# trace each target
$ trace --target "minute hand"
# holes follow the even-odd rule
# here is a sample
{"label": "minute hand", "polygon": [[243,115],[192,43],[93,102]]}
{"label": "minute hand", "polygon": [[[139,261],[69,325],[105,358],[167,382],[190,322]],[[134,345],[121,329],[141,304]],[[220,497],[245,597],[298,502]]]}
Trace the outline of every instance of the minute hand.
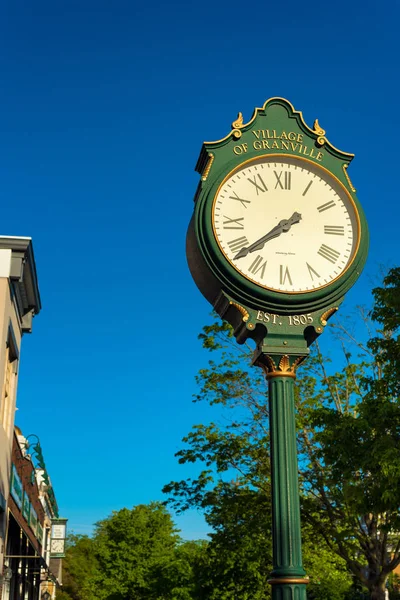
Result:
{"label": "minute hand", "polygon": [[301,218],[301,214],[296,212],[288,219],[280,220],[279,224],[272,229],[265,235],[249,246],[242,248],[239,252],[234,258],[234,260],[247,256],[250,253],[263,248],[265,243],[279,236],[283,233],[288,232],[293,224],[300,222]]}

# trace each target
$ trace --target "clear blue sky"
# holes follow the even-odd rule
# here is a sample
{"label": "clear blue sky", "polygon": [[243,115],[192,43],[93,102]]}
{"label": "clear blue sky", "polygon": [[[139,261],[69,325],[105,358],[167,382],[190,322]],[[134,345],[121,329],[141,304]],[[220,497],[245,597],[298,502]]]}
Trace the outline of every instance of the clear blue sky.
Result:
{"label": "clear blue sky", "polygon": [[[1,234],[32,236],[44,309],[34,323],[34,333],[23,340],[17,420],[25,434],[36,433],[40,438],[62,515],[70,519],[70,528],[82,534],[112,510],[162,498],[161,487],[170,480],[186,477],[191,471],[178,465],[174,456],[191,425],[211,418],[206,408],[191,402],[195,374],[208,359],[196,339],[211,310],[191,280],[185,260],[185,236],[198,176],[193,170],[203,141],[224,137],[240,110],[246,119],[271,96],[287,97],[311,125],[316,117],[333,144],[356,155],[349,172],[368,217],[371,231],[370,257],[364,274],[348,297],[347,308],[368,300],[369,287],[381,264],[394,265],[399,257],[399,74],[398,25],[400,13],[397,3],[355,2],[346,4],[314,2],[207,3],[64,0],[32,2],[6,0],[0,5]],[[205,530],[201,517],[192,514],[179,521],[186,538],[202,536]]]}

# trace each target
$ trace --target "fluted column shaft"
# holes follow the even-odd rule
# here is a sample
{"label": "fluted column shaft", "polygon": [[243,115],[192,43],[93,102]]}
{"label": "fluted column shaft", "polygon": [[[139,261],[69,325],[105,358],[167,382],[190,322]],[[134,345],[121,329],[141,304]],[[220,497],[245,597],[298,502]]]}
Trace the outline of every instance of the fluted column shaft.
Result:
{"label": "fluted column shaft", "polygon": [[302,563],[300,514],[296,436],[294,401],[294,376],[279,373],[269,373],[268,377],[271,444],[272,497],[273,567],[270,582],[272,586],[272,600],[307,600],[306,587],[307,581]]}

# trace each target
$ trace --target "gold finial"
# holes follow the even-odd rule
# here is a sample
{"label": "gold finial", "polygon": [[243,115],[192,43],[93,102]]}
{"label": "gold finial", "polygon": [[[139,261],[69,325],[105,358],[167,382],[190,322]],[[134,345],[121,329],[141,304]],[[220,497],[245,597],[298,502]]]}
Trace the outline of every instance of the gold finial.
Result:
{"label": "gold finial", "polygon": [[322,128],[321,128],[319,124],[318,119],[315,119],[313,127],[314,132],[318,135],[317,142],[321,147],[324,143],[325,145],[326,138],[324,137],[326,133],[326,131]]}
{"label": "gold finial", "polygon": [[325,135],[326,131],[320,127],[318,120],[319,119],[315,119],[313,127],[314,131],[319,135]]}
{"label": "gold finial", "polygon": [[237,120],[235,120],[232,124],[232,129],[237,129],[242,127],[243,125],[243,116],[241,112],[239,112],[238,115]]}

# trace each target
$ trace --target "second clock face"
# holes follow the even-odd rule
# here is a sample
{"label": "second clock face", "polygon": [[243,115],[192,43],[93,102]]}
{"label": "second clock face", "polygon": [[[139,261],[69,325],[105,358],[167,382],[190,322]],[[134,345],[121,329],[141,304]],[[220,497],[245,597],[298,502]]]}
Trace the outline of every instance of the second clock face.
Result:
{"label": "second clock face", "polygon": [[270,155],[246,162],[229,174],[221,184],[213,202],[212,212],[214,236],[225,258],[242,275],[260,286],[276,291],[290,293],[305,293],[324,287],[339,278],[351,263],[358,248],[360,228],[358,215],[353,200],[339,181],[319,166],[303,159],[284,155]]}
{"label": "second clock face", "polygon": [[51,543],[51,552],[56,553],[60,553],[64,552],[64,540],[61,540],[53,539]]}

